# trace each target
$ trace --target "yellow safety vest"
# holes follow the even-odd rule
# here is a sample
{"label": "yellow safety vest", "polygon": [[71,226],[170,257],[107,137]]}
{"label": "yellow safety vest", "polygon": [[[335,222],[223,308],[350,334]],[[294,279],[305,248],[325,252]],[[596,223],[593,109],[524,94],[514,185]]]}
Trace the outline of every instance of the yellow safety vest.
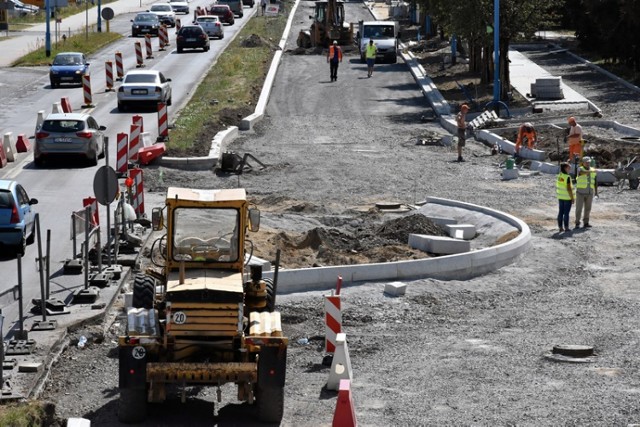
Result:
{"label": "yellow safety vest", "polygon": [[570,175],[560,172],[557,176],[556,186],[557,198],[560,200],[571,200],[572,198],[567,188],[567,184],[571,179]]}
{"label": "yellow safety vest", "polygon": [[367,44],[366,49],[366,58],[375,58],[377,49],[378,48],[374,45],[376,44]]}
{"label": "yellow safety vest", "polygon": [[586,171],[590,173],[586,174],[578,174],[576,181],[576,186],[578,193],[585,194],[589,194],[593,193],[595,189],[597,172],[595,170],[591,169],[588,170],[582,166],[580,166],[580,171]]}

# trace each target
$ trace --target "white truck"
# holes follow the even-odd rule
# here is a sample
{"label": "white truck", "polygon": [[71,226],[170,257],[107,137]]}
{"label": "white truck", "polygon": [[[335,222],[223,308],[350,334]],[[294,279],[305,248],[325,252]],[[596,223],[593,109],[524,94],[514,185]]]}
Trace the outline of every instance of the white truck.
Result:
{"label": "white truck", "polygon": [[393,63],[397,63],[398,41],[400,35],[398,22],[392,21],[358,21],[357,41],[360,53],[361,61],[365,63],[365,54],[366,46],[369,42],[372,39],[377,47],[376,61],[381,59]]}

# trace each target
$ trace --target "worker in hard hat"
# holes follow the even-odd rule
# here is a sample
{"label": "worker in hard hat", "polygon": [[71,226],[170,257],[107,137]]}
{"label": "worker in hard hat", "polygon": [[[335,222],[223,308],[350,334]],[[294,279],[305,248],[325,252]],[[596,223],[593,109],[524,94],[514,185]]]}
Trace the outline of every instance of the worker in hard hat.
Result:
{"label": "worker in hard hat", "polygon": [[582,128],[576,121],[575,117],[568,117],[568,123],[570,126],[568,133],[569,155],[569,161],[572,162],[575,157],[582,158],[582,152],[584,143],[583,136],[583,132]]}
{"label": "worker in hard hat", "polygon": [[[576,209],[575,228],[580,228],[582,219],[584,228],[592,228],[589,222],[592,205],[594,197],[598,197],[597,172],[591,165],[591,158],[586,156],[582,159],[578,172],[576,182]],[[584,214],[582,215],[584,209]]]}
{"label": "worker in hard hat", "polygon": [[342,50],[335,39],[332,45],[329,46],[329,50],[327,56],[327,62],[330,63],[330,78],[332,82],[337,80],[337,74],[339,63],[342,62],[343,55]]}
{"label": "worker in hard hat", "polygon": [[521,147],[523,143],[526,143],[528,148],[532,150],[537,140],[537,134],[535,129],[530,122],[527,122],[522,124],[519,128],[515,148],[515,154],[518,155]]}

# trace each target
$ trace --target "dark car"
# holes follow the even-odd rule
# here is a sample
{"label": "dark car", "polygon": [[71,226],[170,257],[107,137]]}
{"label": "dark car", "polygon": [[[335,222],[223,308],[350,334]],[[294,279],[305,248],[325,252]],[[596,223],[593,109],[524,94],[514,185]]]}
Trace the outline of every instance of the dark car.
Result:
{"label": "dark car", "polygon": [[255,0],[242,0],[242,4],[251,7],[249,8],[253,8],[255,4]]}
{"label": "dark car", "polygon": [[215,4],[210,7],[209,12],[210,15],[214,15],[219,17],[221,22],[226,24],[233,25],[235,21],[234,15],[230,7],[226,5]]}
{"label": "dark car", "polygon": [[158,35],[160,25],[160,21],[158,17],[155,13],[145,12],[136,15],[135,19],[131,21],[132,23],[132,37],[136,37],[140,35],[144,35],[149,34],[154,35]]}
{"label": "dark car", "polygon": [[84,54],[77,52],[64,52],[56,55],[53,62],[50,65],[50,72],[49,72],[51,87],[54,88],[58,87],[61,83],[82,84],[82,77],[85,75],[89,75],[89,65]]}
{"label": "dark car", "polygon": [[35,210],[31,207],[39,202],[37,199],[30,199],[22,186],[14,180],[0,180],[0,253],[6,255],[9,251],[13,251],[23,255],[27,244],[33,243],[35,235]]}
{"label": "dark car", "polygon": [[201,48],[205,52],[209,51],[210,45],[209,36],[200,25],[186,25],[181,27],[176,36],[177,52],[180,53],[185,49],[196,49]]}

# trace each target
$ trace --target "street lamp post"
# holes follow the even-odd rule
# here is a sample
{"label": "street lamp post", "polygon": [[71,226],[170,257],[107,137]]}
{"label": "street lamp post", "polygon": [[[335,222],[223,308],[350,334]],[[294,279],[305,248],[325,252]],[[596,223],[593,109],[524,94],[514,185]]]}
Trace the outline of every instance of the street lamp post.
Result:
{"label": "street lamp post", "polygon": [[45,20],[46,24],[45,41],[45,53],[46,57],[51,57],[51,42],[50,23],[51,9],[50,0],[45,0],[45,8],[46,16]]}
{"label": "street lamp post", "polygon": [[500,101],[500,73],[499,34],[499,14],[500,0],[494,0],[494,80],[493,97],[493,101],[496,102]]}

